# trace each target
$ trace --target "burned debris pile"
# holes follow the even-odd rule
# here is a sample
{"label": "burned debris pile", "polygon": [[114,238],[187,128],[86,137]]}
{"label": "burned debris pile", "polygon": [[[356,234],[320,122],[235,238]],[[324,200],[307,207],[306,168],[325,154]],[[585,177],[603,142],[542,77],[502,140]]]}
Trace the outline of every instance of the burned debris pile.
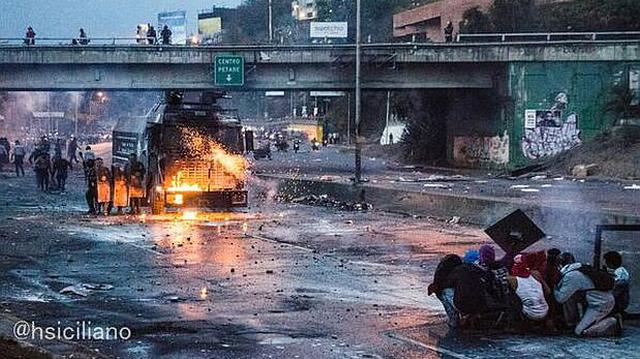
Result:
{"label": "burned debris pile", "polygon": [[373,206],[371,204],[363,202],[353,202],[341,201],[334,199],[328,197],[330,196],[326,195],[308,195],[295,198],[291,199],[290,202],[295,203],[317,206],[332,208],[337,209],[342,211],[357,212],[363,212],[368,211],[373,209]]}

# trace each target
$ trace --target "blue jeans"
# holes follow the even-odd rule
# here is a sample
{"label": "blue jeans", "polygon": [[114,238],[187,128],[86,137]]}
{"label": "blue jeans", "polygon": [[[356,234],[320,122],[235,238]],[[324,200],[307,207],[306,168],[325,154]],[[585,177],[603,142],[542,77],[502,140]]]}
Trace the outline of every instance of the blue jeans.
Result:
{"label": "blue jeans", "polygon": [[455,307],[453,303],[454,297],[454,288],[445,288],[437,297],[442,303],[447,315],[448,319],[447,324],[452,328],[457,328],[459,324],[459,318],[460,316],[458,311]]}

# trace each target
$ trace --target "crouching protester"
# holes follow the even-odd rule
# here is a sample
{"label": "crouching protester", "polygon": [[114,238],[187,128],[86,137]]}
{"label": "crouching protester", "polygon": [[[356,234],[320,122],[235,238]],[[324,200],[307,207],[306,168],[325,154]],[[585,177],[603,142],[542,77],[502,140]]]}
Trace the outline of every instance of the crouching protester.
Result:
{"label": "crouching protester", "polygon": [[507,306],[498,302],[492,292],[494,287],[494,275],[475,264],[464,263],[459,256],[451,254],[444,257],[438,266],[434,275],[434,281],[428,288],[428,295],[434,293],[442,303],[447,314],[449,327],[454,328],[472,326],[480,319],[505,310]]}
{"label": "crouching protester", "polygon": [[572,318],[578,311],[574,308],[581,302],[586,302],[586,307],[575,328],[574,333],[579,336],[604,336],[621,335],[622,329],[622,322],[620,317],[608,317],[614,309],[615,301],[612,292],[614,284],[613,277],[604,271],[580,263],[576,263],[574,257],[569,253],[563,253],[559,261],[563,266],[560,271],[561,278],[554,292],[555,299],[562,305],[567,323],[575,322],[577,318]]}
{"label": "crouching protester", "polygon": [[544,280],[542,275],[537,271],[531,270],[525,261],[523,255],[517,255],[514,259],[514,264],[511,270],[512,276],[508,278],[510,283],[522,303],[522,313],[527,320],[534,321],[541,321],[545,319],[549,311],[549,307],[544,294],[549,293],[549,289]]}

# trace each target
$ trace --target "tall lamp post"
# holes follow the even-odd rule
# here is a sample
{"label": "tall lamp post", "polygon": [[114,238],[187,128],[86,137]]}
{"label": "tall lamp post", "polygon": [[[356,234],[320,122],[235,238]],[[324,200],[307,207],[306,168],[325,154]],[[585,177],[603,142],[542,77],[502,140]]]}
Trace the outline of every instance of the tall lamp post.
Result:
{"label": "tall lamp post", "polygon": [[269,23],[268,24],[269,38],[269,42],[270,44],[273,43],[273,13],[272,0],[269,0],[268,3],[268,14],[269,20],[268,18]]}
{"label": "tall lamp post", "polygon": [[356,43],[355,86],[355,183],[360,183],[362,179],[362,161],[361,157],[362,147],[360,136],[361,108],[361,0],[356,0]]}

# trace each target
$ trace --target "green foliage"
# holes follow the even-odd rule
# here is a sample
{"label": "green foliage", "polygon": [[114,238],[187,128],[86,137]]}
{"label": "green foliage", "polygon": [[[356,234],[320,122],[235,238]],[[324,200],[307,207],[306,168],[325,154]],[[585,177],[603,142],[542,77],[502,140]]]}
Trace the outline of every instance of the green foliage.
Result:
{"label": "green foliage", "polygon": [[[535,0],[496,0],[486,14],[476,9],[471,9],[466,12],[460,25],[462,33],[479,33],[491,31],[500,32],[554,32],[577,31],[640,31],[640,0],[577,0],[536,6]],[[488,16],[490,24],[485,23]]]}
{"label": "green foliage", "polygon": [[640,1],[636,0],[584,0],[565,3],[551,4],[540,7],[540,23],[543,28],[548,31],[623,31],[640,30]]}
{"label": "green foliage", "polygon": [[605,113],[610,113],[614,116],[612,125],[616,124],[618,120],[631,116],[632,116],[635,109],[632,104],[635,97],[635,92],[625,85],[621,84],[613,87],[611,90],[610,99],[604,106]]}
{"label": "green foliage", "polygon": [[467,10],[463,14],[462,20],[459,25],[460,32],[469,34],[478,33],[488,33],[493,31],[493,25],[488,15],[481,11],[479,7],[475,7]]}
{"label": "green foliage", "polygon": [[534,0],[495,0],[489,11],[489,16],[493,25],[493,29],[497,32],[523,32],[536,30],[537,26],[535,19],[535,4]]}

